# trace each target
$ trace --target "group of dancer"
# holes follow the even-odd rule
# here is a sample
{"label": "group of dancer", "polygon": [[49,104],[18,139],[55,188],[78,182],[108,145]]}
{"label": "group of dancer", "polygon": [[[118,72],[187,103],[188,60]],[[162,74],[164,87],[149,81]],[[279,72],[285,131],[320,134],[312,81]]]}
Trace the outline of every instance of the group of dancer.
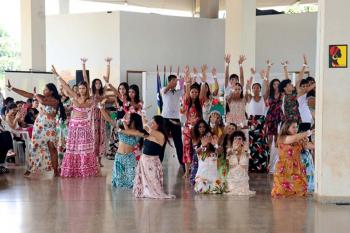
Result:
{"label": "group of dancer", "polygon": [[[105,87],[100,79],[93,79],[91,89],[85,66],[87,59],[82,59],[84,81],[72,88],[62,79],[53,66],[52,70],[61,86],[60,94],[53,83],[47,84],[42,95],[17,89],[8,84],[8,88],[20,95],[38,100],[40,110],[34,124],[30,150],[25,176],[29,176],[36,171],[53,169],[55,176],[68,177],[82,177],[99,176],[102,157],[107,156],[115,159],[112,174],[112,186],[117,188],[132,189],[136,197],[157,198],[175,198],[165,193],[163,187],[163,172],[162,163],[166,146],[171,144],[168,137],[172,137],[178,159],[184,173],[183,177],[191,183],[196,193],[204,193],[240,195],[254,195],[255,191],[250,190],[248,172],[269,173],[270,166],[274,166],[274,185],[271,193],[272,197],[287,196],[304,196],[313,190],[313,144],[311,140],[314,117],[313,111],[315,103],[315,80],[310,77],[304,80],[304,76],[308,61],[304,55],[304,63],[294,86],[289,78],[287,61],[282,63],[285,75],[285,80],[274,79],[269,81],[270,71],[273,64],[268,61],[266,70],[259,72],[262,83],[258,81],[255,69],[251,69],[252,76],[244,83],[243,65],[246,58],[240,55],[238,63],[241,75],[229,74],[230,55],[225,55],[225,84],[221,93],[215,67],[211,71],[213,83],[208,82],[207,65],[202,65],[200,74],[195,67],[192,73],[187,65],[182,76],[174,74],[168,76],[167,85],[162,88],[161,93],[163,102],[162,115],[155,115],[149,124],[144,114],[146,110],[140,98],[138,86],[120,83],[117,89],[109,81],[111,58],[106,58],[107,70],[104,80]],[[277,147],[279,157],[275,165],[269,161],[273,144]],[[185,123],[181,122],[181,114],[185,116]]]}

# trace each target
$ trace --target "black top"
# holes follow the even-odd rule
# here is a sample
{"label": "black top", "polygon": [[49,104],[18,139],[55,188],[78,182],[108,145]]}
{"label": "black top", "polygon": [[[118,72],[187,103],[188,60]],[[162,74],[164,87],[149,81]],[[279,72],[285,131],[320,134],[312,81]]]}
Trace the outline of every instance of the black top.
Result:
{"label": "black top", "polygon": [[146,155],[153,156],[159,156],[162,152],[162,147],[158,144],[152,141],[150,141],[146,139],[144,142],[143,148],[143,152],[142,153]]}

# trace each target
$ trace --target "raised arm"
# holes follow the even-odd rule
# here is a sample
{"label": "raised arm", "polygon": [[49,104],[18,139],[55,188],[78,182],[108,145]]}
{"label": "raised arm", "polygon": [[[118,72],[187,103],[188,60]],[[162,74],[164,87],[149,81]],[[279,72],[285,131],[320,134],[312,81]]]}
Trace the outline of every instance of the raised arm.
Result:
{"label": "raised arm", "polygon": [[284,61],[282,62],[281,63],[282,67],[283,65],[284,75],[286,80],[289,79],[288,68],[288,61]]}
{"label": "raised arm", "polygon": [[243,88],[244,84],[244,74],[243,63],[246,59],[247,58],[243,55],[240,55],[238,63],[239,63],[240,77],[239,76],[240,80],[240,84],[242,85]]}
{"label": "raised arm", "polygon": [[251,71],[252,75],[249,80],[248,79],[246,84],[245,88],[246,86],[245,98],[248,103],[251,101],[252,97],[251,90],[253,78],[253,75],[255,75],[255,69],[253,68],[251,68]]}
{"label": "raised arm", "polygon": [[224,83],[225,87],[226,88],[227,88],[229,81],[229,67],[231,56],[230,54],[226,54],[224,58],[225,60],[225,85]]}
{"label": "raised arm", "polygon": [[106,59],[105,57],[106,64],[107,62],[106,75],[106,82],[109,83],[110,73],[110,65],[112,58],[111,57],[107,57]]}
{"label": "raised arm", "polygon": [[29,98],[33,98],[34,96],[34,94],[33,93],[27,92],[23,90],[15,88],[11,85],[10,81],[8,80],[6,87],[12,91],[24,97]]}
{"label": "raised arm", "polygon": [[304,78],[305,72],[306,69],[308,64],[307,59],[305,55],[303,55],[303,58],[304,62],[300,71],[297,77],[296,86],[297,91],[299,96],[304,94],[305,92],[300,86],[300,84],[303,78]]}
{"label": "raised arm", "polygon": [[73,98],[76,99],[78,98],[78,96],[70,87],[61,77],[57,72],[57,71],[54,66],[53,64],[52,66],[52,72],[57,78],[57,79],[60,83],[68,96]]}
{"label": "raised arm", "polygon": [[213,96],[217,96],[219,91],[219,86],[217,78],[217,71],[215,67],[213,67],[212,70],[212,74],[214,81],[215,84],[214,89],[212,94]]}
{"label": "raised arm", "polygon": [[203,64],[201,68],[202,72],[202,76],[201,79],[202,83],[201,85],[199,97],[200,101],[206,101],[206,90],[205,85],[206,87],[205,83],[207,82],[207,73],[206,75],[207,70],[207,66],[205,63],[204,66]]}
{"label": "raised arm", "polygon": [[267,60],[267,65],[266,74],[266,78],[269,79],[270,78],[270,74],[271,68],[274,64],[275,63],[271,63],[270,60]]}
{"label": "raised arm", "polygon": [[269,92],[269,85],[268,76],[267,76],[269,71],[267,70],[261,70],[260,75],[260,76],[263,80],[265,90],[265,94],[264,92],[263,97],[265,101],[268,100]]}
{"label": "raised arm", "polygon": [[185,101],[190,98],[190,93],[191,79],[189,70],[189,66],[187,65],[184,70],[185,75],[184,79],[186,84],[185,87],[185,91],[184,98],[185,96]]}
{"label": "raised arm", "polygon": [[[114,126],[118,125],[116,123],[116,121],[115,121],[111,118],[109,114],[103,106],[100,110],[101,112],[101,114],[105,121],[109,122],[109,123]],[[102,107],[105,103],[106,103],[107,99],[103,99],[100,104],[101,104]]]}

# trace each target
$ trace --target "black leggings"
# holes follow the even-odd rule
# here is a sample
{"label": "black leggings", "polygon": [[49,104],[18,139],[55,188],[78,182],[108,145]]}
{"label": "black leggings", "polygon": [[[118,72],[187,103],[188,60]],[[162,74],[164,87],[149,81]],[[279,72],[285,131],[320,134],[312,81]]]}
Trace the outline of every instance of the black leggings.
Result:
{"label": "black leggings", "polygon": [[8,150],[13,149],[13,144],[12,137],[10,133],[11,132],[5,131],[4,132],[0,132],[0,164],[5,162],[6,157]]}

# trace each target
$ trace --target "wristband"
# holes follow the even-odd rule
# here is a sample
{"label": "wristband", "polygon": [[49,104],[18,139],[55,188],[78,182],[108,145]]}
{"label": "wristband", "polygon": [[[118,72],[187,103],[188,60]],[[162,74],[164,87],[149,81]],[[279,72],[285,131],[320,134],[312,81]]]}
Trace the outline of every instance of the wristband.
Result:
{"label": "wristband", "polygon": [[308,65],[307,64],[303,64],[303,68],[304,67],[308,68]]}
{"label": "wristband", "polygon": [[217,79],[217,77],[215,76],[213,76],[213,79]]}
{"label": "wristband", "polygon": [[310,130],[307,131],[307,135],[309,138],[312,134],[312,131]]}
{"label": "wristband", "polygon": [[272,64],[270,63],[268,63],[268,67],[272,67]]}
{"label": "wristband", "polygon": [[243,65],[241,64],[239,64],[239,67],[243,67]]}

